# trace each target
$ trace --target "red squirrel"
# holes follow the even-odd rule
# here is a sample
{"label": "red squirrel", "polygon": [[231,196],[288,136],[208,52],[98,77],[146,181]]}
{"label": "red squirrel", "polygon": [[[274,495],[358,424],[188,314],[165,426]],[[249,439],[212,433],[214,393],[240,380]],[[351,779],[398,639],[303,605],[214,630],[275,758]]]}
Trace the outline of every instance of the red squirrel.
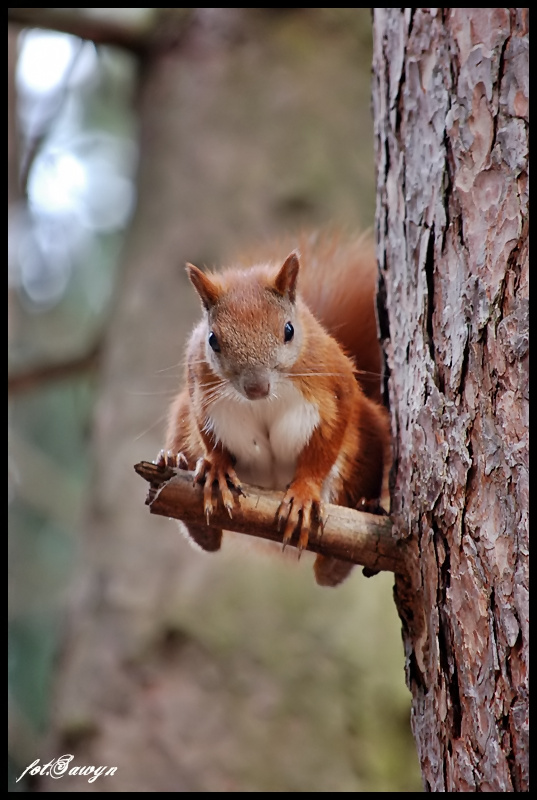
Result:
{"label": "red squirrel", "polygon": [[[388,416],[380,401],[380,355],[375,316],[376,264],[372,242],[363,236],[351,242],[340,241],[337,235],[300,236],[291,254],[207,274],[189,263],[186,271],[203,305],[203,317],[191,335],[187,346],[185,387],[171,405],[165,447],[159,456],[195,471],[195,482],[202,485],[207,527],[188,530],[196,543],[206,550],[219,550],[222,532],[210,525],[211,513],[220,501],[232,513],[234,492],[240,491],[241,482],[285,492],[277,515],[285,546],[296,534],[299,551],[306,547],[311,532],[318,529],[324,501],[362,509],[379,503],[390,443]],[[348,575],[353,564],[317,554],[313,572],[319,585],[336,586]]]}

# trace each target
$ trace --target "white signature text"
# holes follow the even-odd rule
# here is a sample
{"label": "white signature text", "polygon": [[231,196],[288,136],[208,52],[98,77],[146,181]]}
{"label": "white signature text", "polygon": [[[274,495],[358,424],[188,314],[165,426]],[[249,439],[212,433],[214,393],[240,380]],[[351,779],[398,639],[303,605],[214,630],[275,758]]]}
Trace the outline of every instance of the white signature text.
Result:
{"label": "white signature text", "polygon": [[16,780],[17,783],[28,773],[32,776],[38,775],[51,777],[57,779],[65,775],[76,776],[88,776],[88,782],[92,783],[98,778],[103,775],[107,776],[112,775],[116,772],[117,767],[100,766],[69,766],[74,757],[72,754],[65,754],[42,765],[40,763],[40,759],[34,760],[21,774]]}

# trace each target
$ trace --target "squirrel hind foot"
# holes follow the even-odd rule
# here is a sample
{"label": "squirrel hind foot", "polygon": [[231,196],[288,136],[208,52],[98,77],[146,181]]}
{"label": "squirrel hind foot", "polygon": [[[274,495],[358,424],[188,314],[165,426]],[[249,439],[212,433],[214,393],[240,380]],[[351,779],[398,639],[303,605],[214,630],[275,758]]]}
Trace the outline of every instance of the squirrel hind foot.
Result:
{"label": "squirrel hind foot", "polygon": [[202,526],[188,525],[181,520],[177,520],[179,528],[185,537],[194,548],[209,552],[215,552],[221,549],[223,532],[219,529],[211,526]]}
{"label": "squirrel hind foot", "polygon": [[348,576],[355,565],[353,563],[331,557],[321,555],[317,555],[314,564],[314,573],[316,581],[320,586],[331,587],[339,586]]}
{"label": "squirrel hind foot", "polygon": [[371,499],[361,498],[356,505],[356,509],[363,512],[383,516],[388,516],[388,512],[385,510],[381,504],[381,499]]}

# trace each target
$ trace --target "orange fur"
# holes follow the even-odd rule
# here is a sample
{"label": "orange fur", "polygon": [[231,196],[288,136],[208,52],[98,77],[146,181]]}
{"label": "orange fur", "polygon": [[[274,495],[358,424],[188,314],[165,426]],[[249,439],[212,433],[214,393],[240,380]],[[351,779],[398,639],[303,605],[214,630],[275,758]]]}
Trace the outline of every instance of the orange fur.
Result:
{"label": "orange fur", "polygon": [[[333,236],[301,236],[295,244],[301,253],[264,260],[248,268],[237,266],[209,276],[188,264],[189,275],[205,309],[204,318],[195,329],[188,343],[186,387],[176,398],[170,410],[166,450],[182,454],[204,488],[204,503],[208,524],[217,501],[232,509],[233,489],[240,488],[240,480],[257,481],[268,488],[286,489],[278,514],[286,543],[296,536],[300,550],[305,547],[312,532],[318,529],[324,500],[356,508],[364,501],[379,501],[389,453],[389,429],[386,411],[378,402],[380,395],[380,358],[374,306],[376,267],[371,240],[363,238],[348,243]],[[347,575],[353,565],[317,555],[314,574],[321,585],[336,585]],[[211,528],[212,541],[207,548],[207,529],[189,532],[205,549],[218,549],[222,532]]]}

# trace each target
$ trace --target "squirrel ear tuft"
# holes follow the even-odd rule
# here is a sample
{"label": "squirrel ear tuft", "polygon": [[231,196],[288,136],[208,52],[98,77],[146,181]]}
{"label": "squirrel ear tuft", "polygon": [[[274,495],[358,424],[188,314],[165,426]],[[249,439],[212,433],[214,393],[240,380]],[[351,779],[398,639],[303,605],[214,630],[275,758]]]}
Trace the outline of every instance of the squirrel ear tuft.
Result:
{"label": "squirrel ear tuft", "polygon": [[297,281],[300,264],[299,259],[299,250],[294,250],[286,259],[283,265],[277,275],[275,281],[275,289],[283,296],[287,296],[293,302],[295,302]]}
{"label": "squirrel ear tuft", "polygon": [[187,263],[186,268],[189,278],[199,296],[204,307],[208,311],[215,305],[220,295],[220,289],[207,275],[194,265]]}

